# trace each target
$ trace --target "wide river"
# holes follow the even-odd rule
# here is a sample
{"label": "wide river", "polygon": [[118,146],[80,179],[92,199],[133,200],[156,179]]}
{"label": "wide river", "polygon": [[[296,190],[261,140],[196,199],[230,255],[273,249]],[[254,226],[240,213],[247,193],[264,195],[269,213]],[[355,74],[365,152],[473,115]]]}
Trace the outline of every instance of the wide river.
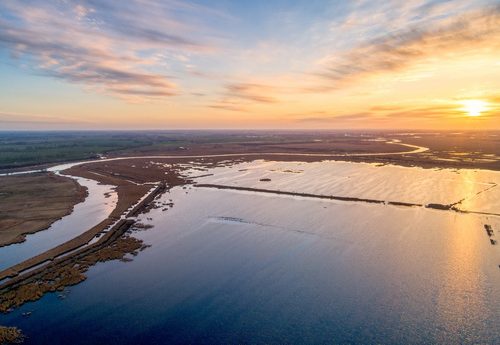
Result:
{"label": "wide river", "polygon": [[[117,261],[98,264],[89,270],[87,280],[61,294],[51,294],[0,317],[0,324],[20,327],[28,337],[26,344],[383,344],[499,344],[500,337],[500,244],[492,245],[483,225],[488,224],[494,228],[494,239],[500,241],[500,203],[500,172],[474,170],[427,169],[329,161],[315,163],[256,161],[211,169],[208,176],[196,179],[201,183],[422,204],[455,204],[458,209],[475,212],[469,213],[350,201],[341,201],[257,192],[188,187],[177,187],[162,196],[160,202],[173,200],[174,206],[168,210],[157,208],[140,217],[142,222],[154,225],[152,229],[133,233],[151,246],[127,263]],[[77,209],[66,221],[79,214]]]}

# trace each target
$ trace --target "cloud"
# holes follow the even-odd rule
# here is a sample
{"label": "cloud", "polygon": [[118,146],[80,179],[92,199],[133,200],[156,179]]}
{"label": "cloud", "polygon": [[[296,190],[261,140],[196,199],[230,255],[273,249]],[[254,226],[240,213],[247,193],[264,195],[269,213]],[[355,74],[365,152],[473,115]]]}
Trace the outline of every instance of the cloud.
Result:
{"label": "cloud", "polygon": [[[417,25],[379,36],[357,46],[324,58],[321,62],[324,68],[316,74],[331,83],[327,85],[318,86],[317,90],[334,88],[362,77],[403,70],[418,62],[434,59],[448,59],[467,52],[476,52],[481,49],[489,53],[500,50],[500,4],[463,15],[459,15],[443,19],[428,25]],[[434,7],[430,6],[425,10],[429,11]]]}
{"label": "cloud", "polygon": [[[401,107],[399,108],[393,108],[393,111],[386,112],[382,113],[378,112],[362,112],[336,115],[326,114],[323,116],[311,116],[299,117],[296,121],[301,123],[346,126],[360,126],[386,123],[389,124],[399,121],[414,121],[421,122],[430,119],[436,119],[445,117],[450,115],[449,111],[456,110],[448,107],[431,107],[409,108]],[[463,118],[463,112],[459,115]]]}
{"label": "cloud", "polygon": [[80,124],[92,124],[91,122],[79,119],[74,119],[70,120],[64,117],[45,115],[30,114],[11,112],[4,112],[0,111],[0,127],[4,129],[23,128],[30,127],[37,128],[37,126],[41,128],[47,126],[50,128],[56,126],[70,126]]}
{"label": "cloud", "polygon": [[279,101],[269,94],[275,93],[276,89],[270,85],[259,84],[255,83],[240,82],[238,83],[232,83],[226,84],[224,88],[225,90],[219,99],[214,103],[207,106],[211,108],[225,110],[229,111],[246,112],[248,111],[248,106],[258,104],[273,104]]}
{"label": "cloud", "polygon": [[[380,123],[384,122],[391,123],[399,122],[403,121],[408,122],[423,122],[431,120],[449,120],[455,118],[464,118],[465,112],[457,101],[450,100],[442,104],[436,104],[428,106],[402,105],[379,105],[371,107],[369,111],[335,115],[330,113],[320,111],[316,112],[312,112],[308,117],[301,114],[293,114],[297,122],[304,123],[331,124],[350,124],[361,123],[365,121],[369,123]],[[485,120],[499,115],[498,111],[500,108],[494,100],[495,96],[491,96],[488,100],[489,104],[488,111],[483,112],[481,116],[478,120]]]}
{"label": "cloud", "polygon": [[[81,84],[88,88],[134,101],[161,98],[178,94],[179,90],[166,68],[166,56],[159,54],[170,51],[177,53],[201,54],[213,50],[214,46],[198,41],[202,25],[197,18],[215,14],[213,10],[184,2],[171,1],[133,0],[124,2],[83,0],[66,2],[16,1],[5,0],[0,3],[0,46],[9,50],[13,56],[30,61],[28,65],[32,66],[35,72],[74,83]],[[188,25],[195,20],[199,28]]]}
{"label": "cloud", "polygon": [[[377,1],[367,0],[326,2],[319,7],[306,2],[298,4],[267,2],[249,10],[233,2],[221,2],[203,6],[208,1],[160,0],[52,0],[2,0],[0,4],[0,53],[10,53],[19,65],[30,72],[82,86],[84,90],[119,97],[131,102],[139,102],[183,96],[170,101],[175,104],[168,113],[169,118],[177,117],[189,125],[191,109],[213,113],[217,110],[234,112],[235,116],[250,117],[250,111],[259,111],[257,122],[294,109],[304,110],[304,114],[288,117],[296,124],[339,122],[360,126],[369,121],[388,121],[438,118],[453,115],[456,110],[418,107],[434,103],[435,99],[461,97],[477,87],[479,96],[485,94],[485,87],[493,93],[498,89],[497,70],[491,69],[491,79],[483,77],[500,51],[500,4],[481,9],[488,0],[439,0]],[[485,61],[490,66],[478,66],[479,77],[474,70],[457,70],[457,79],[468,80],[460,84],[437,69],[451,62],[467,67],[469,63]],[[433,83],[434,95],[420,87],[428,81]],[[236,20],[215,8],[224,8],[240,18]],[[369,79],[374,76],[389,82],[374,85]],[[147,121],[140,109],[141,114],[136,121]],[[321,107],[327,112],[310,112]],[[158,104],[147,108],[155,112]],[[311,95],[304,92],[324,93]]]}
{"label": "cloud", "polygon": [[399,110],[401,107],[397,105],[378,105],[370,107],[370,110],[376,112],[384,112],[388,111]]}
{"label": "cloud", "polygon": [[228,102],[221,101],[214,104],[209,105],[210,108],[222,110],[238,112],[247,112],[248,110],[240,105]]}
{"label": "cloud", "polygon": [[375,114],[367,112],[359,112],[361,113],[356,113],[336,115],[312,116],[302,117],[297,119],[298,122],[309,123],[329,123],[338,122],[367,120],[368,119],[373,120]]}
{"label": "cloud", "polygon": [[271,86],[261,84],[247,83],[233,83],[226,86],[226,92],[228,96],[237,98],[253,102],[260,103],[274,103],[278,101],[275,98],[268,95],[274,90]]}
{"label": "cloud", "polygon": [[484,98],[488,103],[489,101],[489,107],[491,107],[497,110],[500,110],[500,94],[496,93],[492,93],[484,95],[484,97],[475,97],[480,99]]}
{"label": "cloud", "polygon": [[400,109],[400,110],[389,112],[384,115],[388,118],[409,119],[414,119],[418,120],[425,119],[443,119],[449,118],[453,115],[458,115],[459,117],[463,117],[463,112],[458,112],[457,107],[449,106],[434,106],[430,107],[403,108]]}

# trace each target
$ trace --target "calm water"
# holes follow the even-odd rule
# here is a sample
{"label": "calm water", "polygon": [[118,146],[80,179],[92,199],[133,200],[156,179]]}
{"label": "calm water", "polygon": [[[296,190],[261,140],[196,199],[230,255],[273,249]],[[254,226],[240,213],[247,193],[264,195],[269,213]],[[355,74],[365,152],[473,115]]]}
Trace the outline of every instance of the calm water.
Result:
{"label": "calm water", "polygon": [[[176,188],[162,198],[174,200],[175,206],[167,211],[156,209],[141,217],[142,221],[153,224],[154,228],[134,234],[152,246],[128,263],[114,262],[99,264],[90,270],[87,281],[69,289],[65,300],[53,293],[0,318],[0,324],[17,325],[29,336],[27,344],[274,344],[295,343],[426,344],[433,343],[494,344],[500,342],[500,246],[491,245],[483,227],[484,223],[492,224],[499,238],[500,218],[425,209],[329,201],[306,198],[195,188],[186,190]],[[300,163],[256,163],[218,169],[206,182],[248,185],[253,184],[262,188],[292,188],[297,191],[321,191],[325,194],[359,193],[364,189],[368,195],[403,201],[405,197],[420,198],[423,203],[447,192],[450,200],[465,194],[475,199],[473,192],[490,182],[498,181],[498,173],[475,174],[405,168],[401,173],[392,172],[396,181],[410,173],[436,188],[424,191],[414,182],[414,193],[393,183],[392,194],[379,185],[394,167],[373,168],[363,165],[354,170],[342,163],[318,163],[323,169],[319,174],[314,165],[300,164],[305,171],[292,173],[277,172],[297,167]],[[272,181],[264,185],[257,179],[270,176]],[[486,193],[496,193],[494,188],[481,194],[482,198],[493,198]],[[34,311],[30,317],[21,316],[25,311]],[[307,171],[315,172],[314,182]],[[359,174],[366,168],[365,180]],[[485,207],[474,201],[479,209]]]}

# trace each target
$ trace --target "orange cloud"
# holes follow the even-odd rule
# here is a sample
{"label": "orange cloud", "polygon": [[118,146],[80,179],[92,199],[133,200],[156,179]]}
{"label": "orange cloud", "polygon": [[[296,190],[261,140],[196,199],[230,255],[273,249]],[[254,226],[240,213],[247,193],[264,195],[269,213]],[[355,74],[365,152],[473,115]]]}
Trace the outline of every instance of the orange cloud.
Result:
{"label": "orange cloud", "polygon": [[435,59],[445,60],[468,51],[477,52],[480,48],[491,54],[500,50],[500,4],[480,11],[442,21],[438,25],[428,28],[414,27],[397,32],[388,34],[340,54],[322,59],[325,69],[315,74],[331,82],[311,89],[312,91],[330,90],[343,84],[360,78],[389,72],[400,71],[418,62]]}

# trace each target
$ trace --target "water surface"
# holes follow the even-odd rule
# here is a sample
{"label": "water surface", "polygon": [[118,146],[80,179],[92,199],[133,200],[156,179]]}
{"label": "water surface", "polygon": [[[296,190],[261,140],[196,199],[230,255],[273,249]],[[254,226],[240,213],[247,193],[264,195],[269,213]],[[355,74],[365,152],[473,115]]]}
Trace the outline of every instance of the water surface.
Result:
{"label": "water surface", "polygon": [[[27,344],[196,344],[281,344],[285,343],[320,344],[427,344],[431,343],[494,344],[500,340],[500,247],[491,245],[484,229],[484,223],[491,224],[499,237],[500,217],[442,211],[422,208],[335,201],[257,193],[199,188],[184,189],[177,187],[162,197],[162,201],[174,200],[175,205],[168,210],[154,209],[140,218],[142,222],[153,224],[154,228],[133,234],[151,246],[128,263],[110,262],[91,267],[86,281],[69,289],[66,299],[53,293],[0,318],[0,323],[19,326],[29,337]],[[489,182],[497,183],[499,174],[491,172],[475,173],[406,168],[399,173],[391,167],[373,167],[361,164],[345,165],[341,162],[308,163],[274,163],[257,162],[212,170],[214,176],[205,178],[204,182],[264,186],[327,194],[345,193],[356,196],[411,200],[422,202],[455,200],[476,191]],[[313,175],[275,171],[296,168],[298,164]],[[265,176],[271,176],[271,182],[259,182]],[[21,316],[25,311],[34,311],[30,317]],[[384,180],[394,175],[394,182]],[[477,203],[480,210],[487,206]]]}

